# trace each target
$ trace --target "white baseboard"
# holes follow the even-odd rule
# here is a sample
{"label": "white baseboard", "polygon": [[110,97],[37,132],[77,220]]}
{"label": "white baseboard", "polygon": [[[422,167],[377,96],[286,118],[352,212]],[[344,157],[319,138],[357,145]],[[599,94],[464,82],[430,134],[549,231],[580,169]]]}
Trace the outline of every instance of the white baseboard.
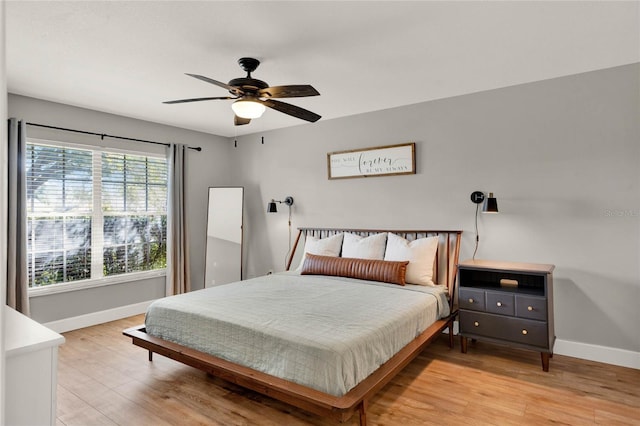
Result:
{"label": "white baseboard", "polygon": [[135,304],[123,306],[111,309],[63,319],[50,322],[42,324],[55,332],[61,333],[87,327],[112,321],[139,314],[146,312],[147,307],[154,301],[147,301]]}
{"label": "white baseboard", "polygon": [[640,369],[640,352],[636,352],[628,350],[570,341],[557,339],[554,348],[554,353],[561,355],[599,362],[636,369]]}

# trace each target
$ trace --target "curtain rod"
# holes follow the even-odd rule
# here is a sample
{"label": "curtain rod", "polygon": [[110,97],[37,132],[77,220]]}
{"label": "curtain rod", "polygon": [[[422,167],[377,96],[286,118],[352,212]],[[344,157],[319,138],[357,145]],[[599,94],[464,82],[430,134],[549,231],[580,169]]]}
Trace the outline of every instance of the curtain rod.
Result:
{"label": "curtain rod", "polygon": [[[47,125],[35,123],[28,122],[25,124],[33,126],[52,129],[72,132],[91,135],[100,136],[102,140],[106,137],[117,139],[154,144],[168,146],[172,144],[160,142],[133,138],[117,136],[106,134],[66,128]],[[187,146],[187,148],[197,151],[201,151],[203,149],[200,147],[195,147]]]}

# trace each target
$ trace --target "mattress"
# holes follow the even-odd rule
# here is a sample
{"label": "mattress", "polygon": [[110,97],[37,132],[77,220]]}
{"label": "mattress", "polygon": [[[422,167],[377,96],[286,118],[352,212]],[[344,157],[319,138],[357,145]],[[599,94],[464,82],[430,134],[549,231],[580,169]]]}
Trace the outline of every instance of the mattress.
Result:
{"label": "mattress", "polygon": [[147,334],[167,340],[336,396],[342,396],[379,367],[436,320],[449,314],[445,287],[408,285],[404,286],[337,277],[285,273],[275,274],[165,298],[153,302],[148,309],[145,320]]}

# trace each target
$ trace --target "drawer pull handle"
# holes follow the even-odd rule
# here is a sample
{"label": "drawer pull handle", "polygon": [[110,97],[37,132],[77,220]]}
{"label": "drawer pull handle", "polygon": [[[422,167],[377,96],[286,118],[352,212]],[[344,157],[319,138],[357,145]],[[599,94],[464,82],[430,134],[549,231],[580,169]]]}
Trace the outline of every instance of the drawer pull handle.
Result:
{"label": "drawer pull handle", "polygon": [[528,333],[529,332],[525,329],[523,329],[522,332],[523,335],[527,335]]}
{"label": "drawer pull handle", "polygon": [[475,321],[474,324],[474,326],[478,327],[479,326],[479,322]]}
{"label": "drawer pull handle", "polygon": [[496,306],[497,305],[499,307],[503,306],[502,305],[502,303],[501,302],[497,302]]}
{"label": "drawer pull handle", "polygon": [[528,306],[527,309],[529,311],[533,311],[534,310],[532,306]]}
{"label": "drawer pull handle", "polygon": [[518,281],[513,279],[508,279],[504,278],[499,281],[501,287],[518,287]]}
{"label": "drawer pull handle", "polygon": [[474,303],[474,299],[470,298],[469,297],[468,301],[470,304]]}

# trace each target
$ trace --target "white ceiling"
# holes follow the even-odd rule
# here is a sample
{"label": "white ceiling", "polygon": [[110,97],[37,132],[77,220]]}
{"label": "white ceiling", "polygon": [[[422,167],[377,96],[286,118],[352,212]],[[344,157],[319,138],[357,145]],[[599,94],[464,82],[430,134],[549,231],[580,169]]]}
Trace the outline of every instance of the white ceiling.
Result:
{"label": "white ceiling", "polygon": [[263,62],[252,76],[273,85],[312,84],[322,96],[284,100],[323,115],[323,120],[637,62],[640,62],[640,3],[636,1],[618,2],[520,2],[465,2],[389,1],[321,2],[114,1],[6,1],[7,74],[9,92],[224,136],[238,135],[297,125],[313,125],[270,109],[247,126],[234,127],[230,101],[213,101],[172,105],[161,104],[164,100],[227,95],[226,90],[183,75],[187,71],[225,82],[245,75],[236,62],[242,56],[254,56]]}

